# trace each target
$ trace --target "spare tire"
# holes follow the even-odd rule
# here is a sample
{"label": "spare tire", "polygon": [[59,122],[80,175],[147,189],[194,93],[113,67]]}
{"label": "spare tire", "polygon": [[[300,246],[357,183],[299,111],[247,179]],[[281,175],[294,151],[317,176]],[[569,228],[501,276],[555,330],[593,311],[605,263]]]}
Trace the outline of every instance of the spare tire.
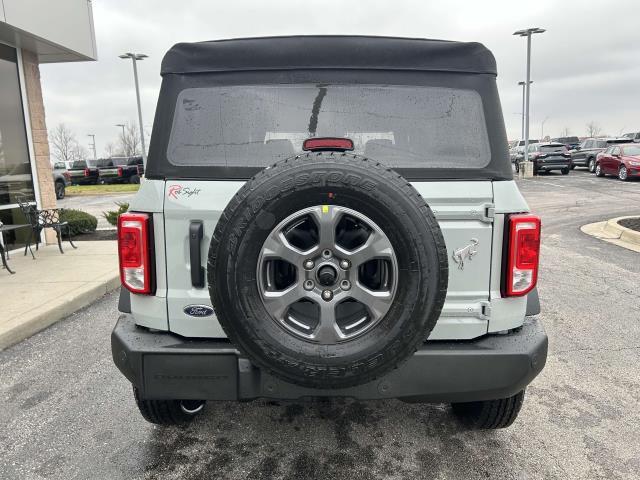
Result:
{"label": "spare tire", "polygon": [[360,156],[336,152],[315,152],[282,161],[262,171],[244,185],[226,207],[216,227],[209,250],[208,277],[210,296],[217,316],[228,337],[255,365],[288,382],[313,388],[342,388],[367,383],[394,369],[413,354],[429,335],[439,317],[447,290],[448,262],[443,236],[433,213],[424,200],[406,179],[378,162]]}

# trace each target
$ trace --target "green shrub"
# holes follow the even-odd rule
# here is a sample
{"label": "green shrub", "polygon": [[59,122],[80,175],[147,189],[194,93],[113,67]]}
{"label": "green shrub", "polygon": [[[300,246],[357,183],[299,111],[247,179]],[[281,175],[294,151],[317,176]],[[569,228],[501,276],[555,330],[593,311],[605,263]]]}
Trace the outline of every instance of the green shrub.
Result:
{"label": "green shrub", "polygon": [[114,211],[103,212],[103,215],[110,225],[117,225],[118,216],[123,213],[127,212],[129,208],[129,204],[125,202],[116,202],[119,208]]}
{"label": "green shrub", "polygon": [[83,233],[89,233],[95,231],[98,223],[97,218],[90,214],[79,210],[71,209],[60,209],[60,221],[69,223],[71,235],[77,235]]}

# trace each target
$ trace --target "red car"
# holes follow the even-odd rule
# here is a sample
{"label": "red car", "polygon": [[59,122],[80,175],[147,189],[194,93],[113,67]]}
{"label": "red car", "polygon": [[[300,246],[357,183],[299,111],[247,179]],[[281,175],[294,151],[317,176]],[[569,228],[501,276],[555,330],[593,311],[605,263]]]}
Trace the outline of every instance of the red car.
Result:
{"label": "red car", "polygon": [[610,145],[605,151],[599,154],[596,159],[596,167],[595,172],[597,176],[602,177],[608,174],[617,176],[620,180],[625,181],[634,178],[640,178],[640,144]]}

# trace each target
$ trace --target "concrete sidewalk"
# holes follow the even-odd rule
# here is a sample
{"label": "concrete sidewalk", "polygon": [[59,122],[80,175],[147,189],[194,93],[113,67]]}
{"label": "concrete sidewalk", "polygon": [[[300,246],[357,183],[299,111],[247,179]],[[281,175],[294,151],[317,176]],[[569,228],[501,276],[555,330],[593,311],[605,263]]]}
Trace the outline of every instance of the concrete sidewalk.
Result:
{"label": "concrete sidewalk", "polygon": [[24,257],[22,252],[14,252],[9,261],[10,268],[16,272],[13,276],[0,266],[0,350],[17,343],[96,300],[106,293],[117,288],[120,284],[118,268],[117,245],[116,241],[78,241],[76,251],[67,242],[63,242],[64,255],[59,252],[57,245],[40,248],[34,261],[30,255]]}

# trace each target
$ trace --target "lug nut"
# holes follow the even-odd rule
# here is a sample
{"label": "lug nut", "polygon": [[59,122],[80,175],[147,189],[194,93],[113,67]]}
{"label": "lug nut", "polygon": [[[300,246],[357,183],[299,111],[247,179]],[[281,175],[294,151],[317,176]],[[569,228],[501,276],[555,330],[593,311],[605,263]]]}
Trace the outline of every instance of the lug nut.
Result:
{"label": "lug nut", "polygon": [[341,289],[344,290],[349,290],[351,287],[351,285],[349,281],[347,280],[343,280],[340,284]]}
{"label": "lug nut", "polygon": [[333,294],[331,290],[324,290],[321,295],[322,297],[325,301],[329,301],[332,299],[333,295]]}
{"label": "lug nut", "polygon": [[340,261],[340,268],[344,270],[346,270],[350,268],[351,264],[349,261],[349,260],[344,259]]}
{"label": "lug nut", "polygon": [[306,260],[305,260],[303,265],[306,270],[310,270],[313,269],[315,264],[313,260],[309,259],[308,259]]}
{"label": "lug nut", "polygon": [[303,285],[303,288],[308,291],[313,289],[314,287],[314,282],[311,280],[306,280]]}

